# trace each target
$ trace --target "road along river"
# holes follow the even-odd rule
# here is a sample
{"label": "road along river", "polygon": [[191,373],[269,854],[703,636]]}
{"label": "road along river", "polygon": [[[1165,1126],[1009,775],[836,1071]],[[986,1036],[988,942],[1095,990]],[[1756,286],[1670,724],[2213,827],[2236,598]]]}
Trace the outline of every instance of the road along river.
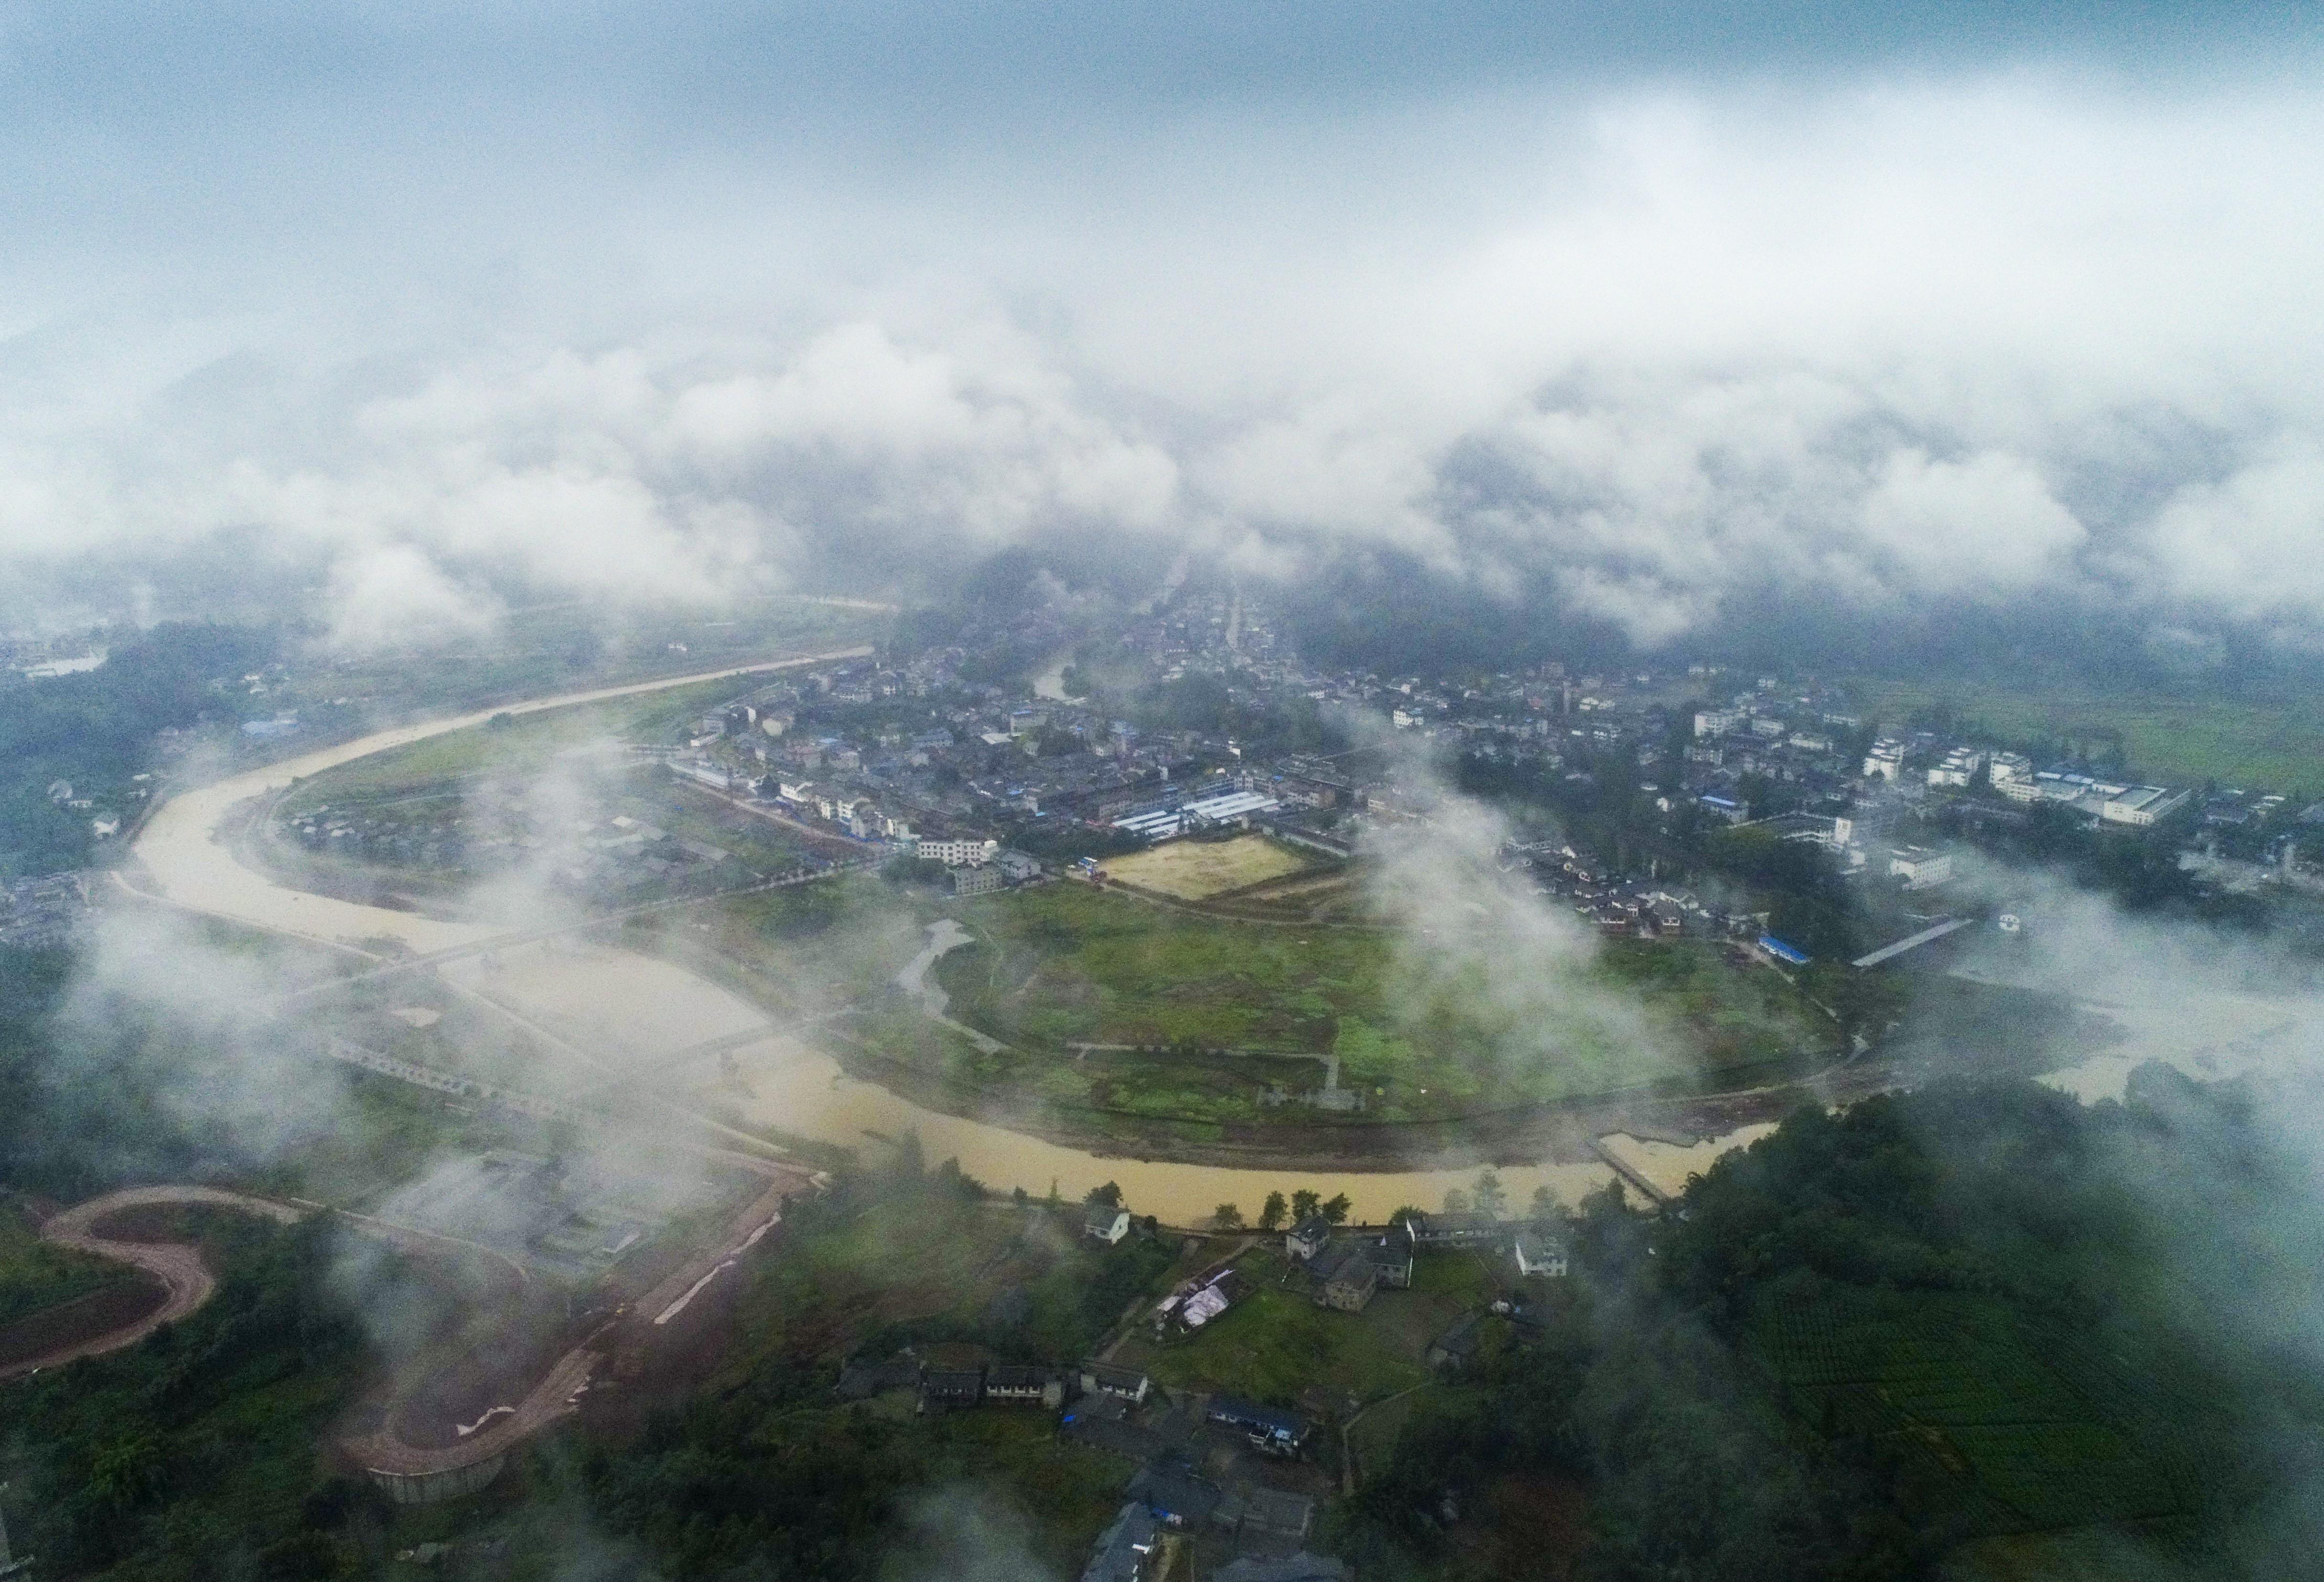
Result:
{"label": "road along river", "polygon": [[[1135,1209],[1185,1227],[1205,1221],[1218,1204],[1233,1201],[1252,1217],[1269,1191],[1347,1192],[1358,1219],[1380,1219],[1402,1204],[1433,1207],[1473,1180],[1475,1169],[1304,1173],[1101,1156],[917,1106],[876,1085],[848,1078],[835,1061],[739,998],[663,960],[592,944],[541,942],[470,957],[444,970],[448,980],[533,1021],[585,1054],[596,1078],[612,1066],[663,1099],[702,1109],[740,1108],[746,1123],[858,1148],[916,1130],[930,1160],[957,1157],[964,1171],[991,1187],[1077,1197],[1102,1182],[1115,1181]],[[301,893],[242,864],[219,830],[237,806],[338,764],[483,722],[493,714],[533,713],[719,678],[858,656],[853,650],[557,696],[385,731],[177,795],[147,820],[133,848],[145,875],[138,892],[178,906],[371,956],[365,943],[391,940],[420,953],[475,947],[503,936],[503,930]],[[1566,1202],[1613,1177],[1604,1164],[1543,1164],[1498,1171],[1515,1207],[1544,1185]]]}

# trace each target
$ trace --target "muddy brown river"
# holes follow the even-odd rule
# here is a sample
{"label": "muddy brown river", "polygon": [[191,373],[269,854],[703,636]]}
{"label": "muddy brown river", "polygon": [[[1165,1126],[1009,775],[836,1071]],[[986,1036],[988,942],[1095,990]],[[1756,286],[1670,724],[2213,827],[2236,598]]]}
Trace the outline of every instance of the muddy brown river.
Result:
{"label": "muddy brown river", "polygon": [[[1227,1167],[1097,1154],[921,1108],[875,1084],[849,1078],[806,1030],[779,1025],[759,1007],[667,961],[595,944],[562,941],[522,944],[447,964],[444,975],[588,1053],[586,1060],[537,1072],[541,1091],[567,1097],[609,1081],[647,1077],[655,1094],[702,1112],[738,1110],[748,1123],[844,1146],[865,1147],[916,1131],[929,1159],[951,1157],[988,1186],[1076,1197],[1101,1182],[1117,1182],[1133,1209],[1185,1227],[1204,1221],[1219,1203],[1234,1202],[1251,1217],[1270,1190],[1348,1193],[1358,1219],[1379,1219],[1403,1203],[1432,1208],[1474,1179],[1475,1168],[1324,1172]],[[242,864],[218,829],[236,807],[328,768],[438,734],[480,725],[496,709],[392,729],[180,794],[155,812],[134,841],[148,893],[179,906],[369,955],[385,939],[424,953],[481,944],[503,934],[497,927],[371,906],[298,891]],[[2128,1036],[2046,1079],[2088,1100],[2119,1094],[2125,1075],[2141,1059],[2161,1059],[2203,1078],[2312,1062],[2319,1018],[2315,1001],[2194,991],[2182,985],[2144,1003],[2091,1002]],[[1609,1144],[1636,1173],[1672,1191],[1721,1154],[1766,1132],[1762,1124],[1684,1148],[1615,1137]],[[1612,1177],[1606,1165],[1544,1164],[1498,1170],[1514,1207],[1545,1185],[1566,1203]],[[533,700],[505,711],[522,714],[783,667],[766,664]],[[858,648],[784,662],[801,667],[864,653]]]}
{"label": "muddy brown river", "polygon": [[[1474,1178],[1474,1169],[1328,1173],[1229,1168],[1095,1154],[921,1108],[874,1084],[848,1078],[831,1057],[743,1000],[666,961],[606,947],[564,943],[523,946],[447,966],[447,974],[555,1029],[586,1030],[590,1049],[675,1096],[700,1088],[721,1106],[739,1108],[750,1123],[855,1148],[917,1131],[929,1159],[957,1157],[963,1169],[991,1187],[1079,1197],[1093,1185],[1113,1180],[1135,1209],[1178,1225],[1195,1225],[1229,1200],[1253,1217],[1268,1191],[1346,1191],[1359,1219],[1379,1219],[1406,1202],[1430,1208]],[[235,807],[329,768],[444,732],[478,726],[499,708],[394,728],[176,795],[152,816],[134,842],[147,894],[190,910],[367,954],[366,943],[392,940],[422,953],[484,943],[501,930],[303,893],[244,865],[218,830]],[[1544,1184],[1567,1203],[1611,1177],[1602,1164],[1545,1164],[1498,1171],[1516,1206]],[[511,706],[505,712],[531,713],[746,673],[733,669],[551,697]],[[687,1052],[707,1042],[724,1043],[732,1065]],[[551,1087],[570,1090],[576,1072],[542,1073]],[[792,660],[805,666],[862,651]],[[756,1029],[765,1037],[738,1045],[733,1042]]]}

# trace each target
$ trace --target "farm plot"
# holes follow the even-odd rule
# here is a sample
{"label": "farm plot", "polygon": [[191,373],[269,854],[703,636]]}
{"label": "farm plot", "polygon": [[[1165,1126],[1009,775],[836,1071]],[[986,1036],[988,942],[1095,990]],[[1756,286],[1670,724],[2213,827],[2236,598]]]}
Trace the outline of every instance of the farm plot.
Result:
{"label": "farm plot", "polygon": [[1190,1340],[1158,1347],[1136,1340],[1122,1346],[1117,1357],[1146,1366],[1157,1380],[1176,1389],[1240,1392],[1288,1405],[1313,1389],[1333,1398],[1377,1399],[1425,1382],[1428,1375],[1419,1361],[1398,1353],[1365,1318],[1321,1309],[1302,1291],[1262,1286]]}
{"label": "farm plot", "polygon": [[2144,1412],[2134,1382],[2056,1366],[2071,1356],[2071,1341],[2031,1334],[1999,1300],[1958,1292],[1871,1292],[1829,1289],[1773,1301],[1757,1329],[1757,1347],[1767,1367],[1813,1421],[1880,1436],[1925,1467],[1964,1484],[1973,1515],[1987,1531],[2051,1530],[2173,1515],[2186,1505],[2178,1457],[2139,1430]]}
{"label": "farm plot", "polygon": [[2036,674],[2013,679],[1969,681],[1863,679],[1850,685],[1867,716],[1904,722],[1917,710],[1942,706],[1966,725],[2011,742],[2055,741],[2094,750],[2118,743],[2133,773],[2180,783],[2214,778],[2228,784],[2256,785],[2284,790],[2324,784],[2323,716],[2314,697],[2295,694],[2271,698],[2233,698],[2223,695],[2157,696],[2150,690],[2108,691]]}
{"label": "farm plot", "polygon": [[[962,912],[978,943],[946,955],[935,970],[956,1018],[1017,1049],[1045,1056],[1071,1085],[1108,1084],[1101,1107],[1119,1108],[1162,1087],[1180,1090],[1195,1109],[1169,1113],[1212,1118],[1265,1119],[1255,1099],[1268,1083],[1293,1091],[1317,1085],[1327,1067],[1314,1056],[1337,1057],[1339,1086],[1363,1090],[1367,1120],[1423,1119],[1613,1090],[1729,1066],[1826,1037],[1797,1004],[1749,1007],[1761,1022],[1756,1036],[1737,1036],[1698,1019],[1691,989],[1630,981],[1602,965],[1579,970],[1588,994],[1545,989],[1523,1015],[1483,993],[1481,964],[1462,959],[1418,960],[1388,930],[1274,924],[1194,915],[1073,884],[984,898]],[[1598,1012],[1618,998],[1631,998],[1670,1037],[1642,1041]],[[1305,1056],[1278,1072],[1266,1062]]]}
{"label": "farm plot", "polygon": [[[1466,1254],[1427,1254],[1419,1260],[1412,1290],[1383,1289],[1358,1315],[1327,1309],[1314,1302],[1305,1276],[1288,1265],[1278,1250],[1259,1247],[1240,1257],[1235,1266],[1251,1284],[1250,1293],[1194,1336],[1175,1335],[1157,1344],[1138,1336],[1123,1345],[1118,1357],[1148,1367],[1157,1380],[1176,1388],[1235,1391],[1289,1405],[1314,1391],[1335,1401],[1375,1402],[1424,1384],[1430,1378],[1424,1363],[1428,1341],[1489,1296],[1489,1283]],[[1384,1455],[1393,1434],[1375,1445]]]}

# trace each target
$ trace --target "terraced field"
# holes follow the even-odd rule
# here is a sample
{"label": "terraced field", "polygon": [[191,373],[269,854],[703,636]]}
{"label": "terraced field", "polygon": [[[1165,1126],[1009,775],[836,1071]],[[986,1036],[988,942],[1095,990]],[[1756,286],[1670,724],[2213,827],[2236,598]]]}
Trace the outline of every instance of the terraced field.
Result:
{"label": "terraced field", "polygon": [[1961,1292],[1872,1292],[1828,1288],[1773,1303],[1756,1329],[1757,1348],[1766,1366],[1808,1422],[1884,1437],[1932,1476],[1962,1485],[1973,1519],[1988,1533],[2034,1531],[2167,1519],[2188,1510],[2194,1484],[2186,1425],[2199,1417],[2152,1381],[2131,1377],[2075,1335],[2037,1330],[1997,1299]]}

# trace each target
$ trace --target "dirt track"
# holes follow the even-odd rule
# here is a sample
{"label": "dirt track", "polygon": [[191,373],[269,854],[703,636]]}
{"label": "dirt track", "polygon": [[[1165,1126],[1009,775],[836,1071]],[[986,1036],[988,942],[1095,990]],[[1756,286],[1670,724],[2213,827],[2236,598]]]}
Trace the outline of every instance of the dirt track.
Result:
{"label": "dirt track", "polygon": [[166,1293],[161,1305],[133,1322],[82,1339],[0,1369],[0,1377],[10,1377],[117,1350],[139,1341],[157,1329],[187,1317],[202,1306],[215,1292],[217,1283],[194,1246],[178,1243],[115,1240],[97,1235],[92,1228],[110,1215],[130,1209],[154,1206],[222,1207],[291,1224],[302,1217],[300,1209],[280,1202],[209,1188],[189,1186],[158,1186],[124,1190],[95,1199],[53,1216],[41,1229],[42,1239],[63,1247],[131,1265],[159,1280]]}
{"label": "dirt track", "polygon": [[785,1199],[815,1190],[820,1178],[811,1172],[731,1152],[709,1151],[711,1156],[767,1180],[767,1191],[729,1218],[723,1234],[662,1279],[622,1315],[565,1352],[516,1404],[454,1444],[433,1446],[415,1445],[397,1430],[410,1395],[392,1405],[377,1431],[342,1442],[345,1452],[367,1470],[407,1476],[440,1474],[484,1462],[573,1412],[600,1365],[655,1343],[667,1322],[685,1311],[692,1297],[733,1266],[778,1223]]}

